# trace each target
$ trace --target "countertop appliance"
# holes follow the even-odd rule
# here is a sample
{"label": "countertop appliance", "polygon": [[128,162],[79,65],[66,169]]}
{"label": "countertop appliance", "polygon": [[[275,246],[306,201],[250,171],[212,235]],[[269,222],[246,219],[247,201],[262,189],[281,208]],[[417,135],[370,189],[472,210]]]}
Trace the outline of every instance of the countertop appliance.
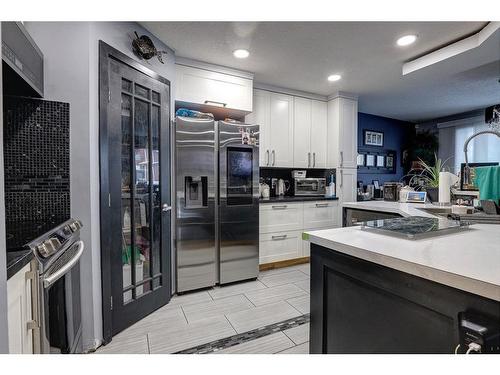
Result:
{"label": "countertop appliance", "polygon": [[80,259],[84,250],[84,243],[80,239],[80,230],[83,224],[78,220],[70,219],[26,245],[35,255],[30,274],[32,280],[33,308],[33,320],[28,323],[34,334],[34,353],[51,354],[82,353],[82,342],[81,304],[80,277]]}
{"label": "countertop appliance", "polygon": [[294,178],[294,196],[324,196],[326,192],[326,178]]}
{"label": "countertop appliance", "polygon": [[21,22],[1,22],[1,28],[2,32],[3,90],[5,95],[11,95],[31,97],[43,97],[44,93],[44,65],[43,54],[28,33]]}
{"label": "countertop appliance", "polygon": [[259,239],[259,126],[198,118],[177,117],[175,122],[176,196],[176,221],[177,291],[182,292],[258,277]]}
{"label": "countertop appliance", "polygon": [[279,179],[277,183],[276,191],[276,195],[279,196],[284,196],[287,191],[289,190],[290,186],[290,185],[289,181],[281,179]]}
{"label": "countertop appliance", "polygon": [[402,187],[401,183],[392,182],[388,182],[383,185],[383,192],[384,200],[387,201],[397,202],[399,199],[399,192]]}

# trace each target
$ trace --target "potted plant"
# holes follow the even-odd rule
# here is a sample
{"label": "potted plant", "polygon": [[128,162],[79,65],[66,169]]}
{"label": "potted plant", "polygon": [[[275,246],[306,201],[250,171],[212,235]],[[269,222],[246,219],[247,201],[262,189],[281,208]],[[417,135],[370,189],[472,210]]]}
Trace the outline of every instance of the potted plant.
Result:
{"label": "potted plant", "polygon": [[437,202],[439,199],[439,175],[441,171],[446,171],[446,162],[450,159],[446,159],[444,162],[440,159],[434,153],[434,165],[431,165],[421,159],[419,159],[422,170],[419,174],[415,175],[418,180],[423,182],[423,187],[427,193],[428,198],[432,202]]}

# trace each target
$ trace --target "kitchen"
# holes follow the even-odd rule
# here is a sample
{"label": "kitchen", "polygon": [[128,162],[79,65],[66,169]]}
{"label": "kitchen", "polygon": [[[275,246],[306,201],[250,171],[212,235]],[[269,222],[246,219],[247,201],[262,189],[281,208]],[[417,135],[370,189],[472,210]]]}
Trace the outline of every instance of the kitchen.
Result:
{"label": "kitchen", "polygon": [[[3,150],[4,216],[0,233],[7,269],[2,315],[8,339],[6,353],[166,353],[325,353],[498,353],[500,282],[494,266],[500,263],[498,244],[498,142],[499,102],[498,77],[500,25],[496,22],[166,22],[20,22],[2,21]],[[472,340],[464,335],[467,328],[483,324],[488,334]],[[392,314],[401,325],[386,327],[375,319]],[[419,326],[420,338],[402,328]],[[386,331],[385,340],[378,341],[378,329]],[[360,307],[360,299],[374,304]],[[343,46],[330,51],[324,45]],[[370,53],[371,64],[361,53]],[[393,299],[376,299],[390,294]]]}

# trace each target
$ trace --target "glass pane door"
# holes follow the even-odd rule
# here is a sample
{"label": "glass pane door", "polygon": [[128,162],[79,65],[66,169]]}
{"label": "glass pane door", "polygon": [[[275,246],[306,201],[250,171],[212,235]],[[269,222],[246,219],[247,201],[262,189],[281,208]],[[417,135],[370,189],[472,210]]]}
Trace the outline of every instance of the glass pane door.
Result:
{"label": "glass pane door", "polygon": [[138,299],[163,285],[162,284],[161,251],[161,201],[160,182],[161,178],[160,159],[160,123],[161,97],[160,93],[122,77],[121,108],[121,205],[123,305]]}

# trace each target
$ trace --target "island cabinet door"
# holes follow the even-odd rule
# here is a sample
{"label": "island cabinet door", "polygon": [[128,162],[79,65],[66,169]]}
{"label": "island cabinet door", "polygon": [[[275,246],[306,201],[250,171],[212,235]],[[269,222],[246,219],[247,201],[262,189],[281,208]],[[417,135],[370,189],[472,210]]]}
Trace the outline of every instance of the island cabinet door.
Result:
{"label": "island cabinet door", "polygon": [[310,347],[311,353],[432,353],[452,354],[459,343],[459,312],[473,310],[500,320],[500,303],[392,269],[356,258],[313,244],[311,250],[311,316]]}

